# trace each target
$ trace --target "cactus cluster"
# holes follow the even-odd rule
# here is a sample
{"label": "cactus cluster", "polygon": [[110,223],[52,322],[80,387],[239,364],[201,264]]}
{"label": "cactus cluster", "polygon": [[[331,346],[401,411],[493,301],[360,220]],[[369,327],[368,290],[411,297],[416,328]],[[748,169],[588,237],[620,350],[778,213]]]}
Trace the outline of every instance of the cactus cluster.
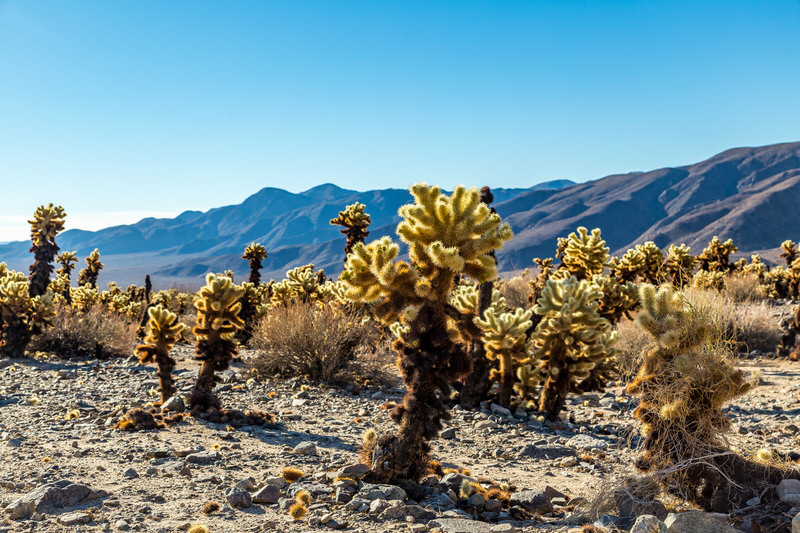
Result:
{"label": "cactus cluster", "polygon": [[158,366],[158,374],[160,385],[161,403],[165,402],[177,392],[171,373],[176,363],[169,353],[188,327],[176,321],[178,316],[159,305],[148,309],[149,320],[148,325],[148,332],[143,344],[136,346],[136,353],[140,358],[142,364],[155,362]]}
{"label": "cactus cluster", "polygon": [[371,467],[377,478],[387,481],[418,479],[426,473],[430,449],[427,442],[437,436],[449,414],[440,397],[449,397],[451,382],[470,371],[470,359],[463,347],[451,339],[448,315],[459,313],[448,303],[457,276],[468,276],[479,282],[494,279],[497,273],[494,259],[488,254],[511,238],[511,229],[481,201],[479,189],[457,186],[451,196],[444,195],[438,187],[417,184],[411,187],[414,203],[400,208],[401,221],[396,232],[409,249],[409,262],[398,259],[399,247],[386,237],[370,243],[356,245],[347,260],[341,279],[348,287],[348,297],[352,300],[375,304],[375,315],[387,325],[401,319],[408,328],[393,346],[399,354],[398,364],[408,390],[402,403],[393,410],[392,418],[399,426],[398,431],[375,439],[366,452],[371,458]]}
{"label": "cactus cluster", "polygon": [[263,260],[267,258],[267,252],[265,247],[259,243],[254,242],[246,247],[241,258],[248,261],[250,269],[249,282],[255,285],[259,284],[261,280],[260,270],[262,267]]}
{"label": "cactus cluster", "polygon": [[53,294],[49,292],[33,297],[30,294],[29,282],[22,273],[8,270],[5,263],[0,263],[0,357],[20,358],[25,356],[25,351],[33,336],[49,325],[55,313]]}

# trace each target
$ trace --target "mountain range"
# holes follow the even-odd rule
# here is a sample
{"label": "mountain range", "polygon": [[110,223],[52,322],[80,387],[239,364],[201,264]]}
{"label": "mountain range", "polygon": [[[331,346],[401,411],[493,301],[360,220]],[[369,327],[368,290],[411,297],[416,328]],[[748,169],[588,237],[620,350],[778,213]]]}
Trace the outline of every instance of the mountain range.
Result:
{"label": "mountain range", "polygon": [[[634,245],[651,239],[662,248],[670,244],[687,243],[697,254],[715,234],[723,239],[732,238],[741,254],[759,252],[767,259],[777,259],[776,249],[783,240],[797,238],[800,216],[800,141],[760,147],[730,149],[693,165],[608,176],[583,183],[561,180],[542,183],[526,189],[493,188],[495,209],[512,227],[516,235],[497,255],[502,270],[511,271],[531,266],[533,257],[553,256],[557,238],[576,230],[577,226],[599,227],[613,254],[619,254]],[[249,242],[261,242],[269,252],[262,275],[266,278],[282,279],[287,269],[310,262],[334,276],[342,269],[344,238],[328,221],[348,204],[361,201],[372,218],[368,240],[395,233],[398,208],[412,199],[406,189],[384,189],[361,192],[324,184],[298,194],[275,188],[264,188],[239,204],[201,211],[187,211],[172,219],[147,218],[136,223],[96,231],[68,230],[56,238],[61,250],[76,250],[81,258],[97,247],[106,266],[101,275],[101,284],[114,279],[120,284],[141,283],[145,274],[150,274],[157,289],[172,286],[198,287],[205,272],[232,269],[239,280],[247,271],[247,263],[239,257]],[[31,260],[27,242],[0,244],[0,258],[12,268],[26,271]]]}

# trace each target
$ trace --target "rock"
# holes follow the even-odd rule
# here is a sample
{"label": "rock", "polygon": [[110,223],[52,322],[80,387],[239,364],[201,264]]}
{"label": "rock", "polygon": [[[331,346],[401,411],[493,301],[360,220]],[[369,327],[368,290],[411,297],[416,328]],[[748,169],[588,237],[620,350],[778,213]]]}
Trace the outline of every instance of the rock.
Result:
{"label": "rock", "polygon": [[513,418],[510,410],[500,405],[492,403],[491,410],[492,414],[496,414],[505,418]]}
{"label": "rock", "polygon": [[464,480],[471,482],[476,482],[476,479],[457,472],[450,472],[441,478],[438,485],[446,490],[452,490],[459,493]]}
{"label": "rock", "polygon": [[265,485],[252,496],[252,500],[254,503],[265,504],[272,504],[277,503],[280,496],[280,489],[274,485]]}
{"label": "rock", "polygon": [[301,454],[311,456],[317,456],[317,449],[315,443],[310,441],[305,441],[295,446],[294,451]]}
{"label": "rock", "polygon": [[169,398],[161,407],[162,412],[176,412],[178,413],[186,411],[185,403],[182,397],[176,395]]}
{"label": "rock", "polygon": [[87,524],[92,521],[92,516],[84,512],[70,512],[59,516],[58,521],[61,525],[69,526],[81,524]]}
{"label": "rock", "polygon": [[736,530],[725,523],[726,516],[698,511],[689,511],[680,513],[670,513],[664,522],[670,533],[740,533]]}
{"label": "rock", "polygon": [[602,450],[608,449],[608,444],[606,441],[590,436],[591,435],[578,434],[569,439],[566,443],[566,446],[584,451],[588,451],[596,448]]}
{"label": "rock", "polygon": [[371,471],[369,467],[362,463],[356,463],[340,468],[336,473],[336,477],[345,477],[355,479],[359,479],[363,477]]}
{"label": "rock", "polygon": [[200,452],[194,453],[187,455],[185,459],[187,463],[202,465],[207,465],[215,463],[221,459],[221,455],[216,451],[202,451]]}
{"label": "rock", "polygon": [[438,518],[427,523],[429,528],[439,527],[445,533],[492,533],[492,525],[484,522],[460,518]]}
{"label": "rock", "polygon": [[660,520],[666,519],[668,513],[663,503],[657,500],[644,501],[633,497],[629,492],[623,491],[618,491],[615,495],[615,500],[620,513],[624,517],[633,518],[642,515],[651,515],[655,516]]}
{"label": "rock", "polygon": [[236,488],[249,491],[253,490],[255,487],[254,480],[251,476],[236,483],[234,486]]}
{"label": "rock", "polygon": [[372,484],[364,483],[358,494],[359,497],[370,501],[378,499],[391,500],[405,500],[407,496],[405,490],[399,487],[392,485]]}
{"label": "rock", "polygon": [[784,479],[777,485],[776,494],[780,500],[788,503],[794,506],[800,507],[800,480],[790,479]]}
{"label": "rock", "polygon": [[66,480],[39,487],[9,504],[6,509],[12,519],[28,518],[35,512],[43,512],[49,509],[57,509],[74,506],[80,503],[101,497],[106,496],[104,491],[96,491],[86,485],[72,483]]}
{"label": "rock", "polygon": [[501,523],[491,527],[490,531],[493,533],[513,533],[516,531],[516,527],[512,524],[508,523]]}
{"label": "rock", "polygon": [[350,502],[353,496],[350,490],[342,487],[337,488],[335,493],[334,500],[336,503],[343,504]]}
{"label": "rock", "polygon": [[559,466],[564,467],[572,467],[576,466],[579,462],[577,458],[573,456],[563,458],[559,463]]}
{"label": "rock", "polygon": [[284,476],[271,476],[264,479],[264,484],[269,485],[275,486],[279,489],[283,489],[286,485],[286,482]]}
{"label": "rock", "polygon": [[[406,504],[396,500],[387,505],[380,514],[380,517],[386,519],[394,519],[396,520],[405,518],[406,515],[407,517]],[[373,500],[373,505],[377,502],[383,502],[383,500]]]}
{"label": "rock", "polygon": [[495,499],[491,499],[486,502],[484,507],[485,511],[490,512],[499,512],[502,507],[502,501]]}
{"label": "rock", "polygon": [[478,422],[474,424],[474,429],[477,430],[481,430],[492,429],[497,427],[496,423],[490,420],[484,420]]}
{"label": "rock", "polygon": [[231,487],[226,490],[224,494],[229,505],[234,508],[236,507],[247,508],[252,507],[252,499],[250,494],[245,490],[234,487]]}
{"label": "rock", "polygon": [[668,533],[667,526],[655,516],[651,515],[641,515],[636,520],[629,532],[630,533]]}
{"label": "rock", "polygon": [[117,520],[114,524],[114,528],[120,531],[127,531],[131,528],[130,527],[129,523],[123,519],[119,519],[121,520]]}
{"label": "rock", "polygon": [[381,498],[372,500],[369,506],[369,512],[372,514],[378,514],[389,508],[391,504],[386,500]]}
{"label": "rock", "polygon": [[453,427],[449,427],[440,432],[439,436],[440,438],[448,440],[453,439],[456,437],[456,429]]}
{"label": "rock", "polygon": [[139,476],[137,472],[132,468],[128,468],[128,469],[124,471],[122,475],[127,478],[138,478]]}
{"label": "rock", "polygon": [[793,519],[791,523],[792,529],[792,533],[800,533],[800,513],[798,513]]}
{"label": "rock", "polygon": [[325,496],[329,496],[334,493],[334,489],[327,485],[309,481],[299,481],[289,485],[286,491],[287,497],[294,498],[299,491],[304,490],[308,491],[316,499]]}
{"label": "rock", "polygon": [[552,512],[553,508],[551,503],[544,492],[531,490],[527,490],[512,494],[510,501],[510,506],[518,505],[524,508],[526,511],[541,514]]}
{"label": "rock", "polygon": [[470,496],[468,500],[468,504],[482,510],[487,500],[480,494],[477,493]]}

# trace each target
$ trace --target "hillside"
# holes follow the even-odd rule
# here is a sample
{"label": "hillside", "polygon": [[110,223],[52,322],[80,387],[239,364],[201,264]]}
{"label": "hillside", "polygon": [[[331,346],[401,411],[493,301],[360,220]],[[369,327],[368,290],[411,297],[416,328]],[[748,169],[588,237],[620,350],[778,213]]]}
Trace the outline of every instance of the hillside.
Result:
{"label": "hillside", "polygon": [[[553,255],[558,236],[565,236],[579,226],[600,227],[611,249],[618,254],[636,243],[653,240],[660,246],[686,242],[697,254],[713,235],[733,239],[743,253],[774,250],[783,239],[800,237],[795,231],[800,225],[800,142],[752,148],[734,148],[692,165],[610,176],[579,184],[563,180],[536,185],[528,189],[494,189],[496,209],[515,230],[515,238],[498,254],[502,269],[513,270],[530,266],[532,257]],[[252,241],[262,242],[269,251],[264,277],[280,278],[288,268],[310,262],[334,275],[341,268],[344,239],[328,222],[346,205],[357,201],[365,204],[372,217],[370,239],[392,234],[398,220],[397,208],[411,199],[406,189],[388,189],[357,192],[326,183],[299,194],[266,187],[239,204],[217,208],[205,212],[187,211],[173,219],[145,219],[133,225],[113,227],[94,232],[71,230],[60,235],[58,241],[63,250],[77,250],[81,257],[99,247],[106,265],[101,281],[138,282],[149,272],[158,286],[198,283],[203,273],[231,268],[240,276],[248,270],[245,262],[239,258],[244,247]],[[29,242],[0,245],[0,257],[13,268],[27,269]]]}

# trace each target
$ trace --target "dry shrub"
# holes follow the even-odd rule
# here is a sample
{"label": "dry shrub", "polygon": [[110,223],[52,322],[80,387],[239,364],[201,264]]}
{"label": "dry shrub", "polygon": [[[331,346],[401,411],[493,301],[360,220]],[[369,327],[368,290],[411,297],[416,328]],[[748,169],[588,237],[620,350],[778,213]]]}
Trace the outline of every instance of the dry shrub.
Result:
{"label": "dry shrub", "polygon": [[253,365],[260,371],[269,374],[277,373],[294,376],[307,376],[313,381],[330,382],[361,353],[371,350],[378,338],[377,328],[372,320],[362,312],[338,307],[295,302],[285,307],[274,308],[256,325],[251,345],[259,353]]}
{"label": "dry shrub", "polygon": [[526,308],[530,305],[528,299],[531,294],[530,280],[532,279],[527,269],[518,275],[504,280],[496,286],[506,300],[506,304],[511,310],[519,307]]}
{"label": "dry shrub", "polygon": [[725,292],[733,301],[738,303],[745,302],[751,303],[761,301],[765,299],[765,292],[764,288],[760,283],[758,277],[750,274],[735,274],[724,277]]}
{"label": "dry shrub", "polygon": [[772,352],[780,341],[780,332],[778,321],[773,315],[773,309],[764,302],[746,301],[738,303],[727,293],[693,288],[687,288],[684,293],[689,303],[694,307],[702,310],[707,313],[712,325],[711,337],[716,339],[717,344],[732,343],[739,352],[747,352],[755,350],[766,352]]}
{"label": "dry shrub", "polygon": [[61,358],[86,357],[107,358],[131,356],[137,343],[136,334],[137,324],[133,324],[126,318],[109,311],[103,306],[98,305],[85,312],[68,307],[59,307],[52,322],[53,326],[34,338],[30,350],[52,353]]}
{"label": "dry shrub", "polygon": [[652,338],[633,320],[624,317],[616,324],[616,329],[619,335],[618,341],[614,346],[618,351],[615,356],[617,369],[622,379],[628,381],[635,376],[641,364],[644,351],[652,342]]}

